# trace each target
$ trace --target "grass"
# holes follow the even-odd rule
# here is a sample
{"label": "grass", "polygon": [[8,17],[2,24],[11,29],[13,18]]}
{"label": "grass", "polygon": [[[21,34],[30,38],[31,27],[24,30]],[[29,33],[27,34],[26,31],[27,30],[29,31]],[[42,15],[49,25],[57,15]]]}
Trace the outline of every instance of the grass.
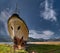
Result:
{"label": "grass", "polygon": [[[60,45],[38,45],[32,44],[27,46],[29,47],[27,48],[28,52],[34,51],[38,53],[60,53]],[[14,53],[13,49],[11,45],[4,44],[0,44],[0,53]],[[25,50],[21,50],[18,52],[23,53],[27,53]]]}
{"label": "grass", "polygon": [[33,51],[33,50],[38,52],[39,53],[60,53],[60,45],[29,45],[29,49],[27,50]]}

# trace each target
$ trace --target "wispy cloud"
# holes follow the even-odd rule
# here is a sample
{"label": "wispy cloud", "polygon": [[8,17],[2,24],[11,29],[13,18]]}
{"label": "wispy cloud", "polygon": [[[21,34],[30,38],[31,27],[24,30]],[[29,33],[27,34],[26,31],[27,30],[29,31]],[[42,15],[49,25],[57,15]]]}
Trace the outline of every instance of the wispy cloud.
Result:
{"label": "wispy cloud", "polygon": [[41,30],[39,34],[39,31],[34,30],[30,30],[29,33],[29,37],[38,38],[48,39],[52,37],[55,33],[49,30],[42,31]]}
{"label": "wispy cloud", "polygon": [[[40,16],[46,20],[55,21],[57,21],[55,9],[54,11],[53,6],[53,2],[49,2],[49,0],[45,0],[45,1],[41,3],[40,7],[42,10],[40,12]],[[51,1],[52,1],[53,0],[51,0]],[[44,5],[43,6],[43,4],[44,4]]]}
{"label": "wispy cloud", "polygon": [[8,19],[12,14],[13,10],[11,8],[11,10],[8,8],[5,9],[0,12],[0,20],[3,20],[1,21],[6,22]]}
{"label": "wispy cloud", "polygon": [[[2,21],[4,23],[5,29],[7,33],[8,36],[7,25],[7,21],[11,15],[12,15],[13,11],[12,9],[7,8],[5,9],[4,10],[0,12],[0,21]],[[4,30],[1,30],[1,34],[2,33],[7,34],[3,32],[5,31]]]}

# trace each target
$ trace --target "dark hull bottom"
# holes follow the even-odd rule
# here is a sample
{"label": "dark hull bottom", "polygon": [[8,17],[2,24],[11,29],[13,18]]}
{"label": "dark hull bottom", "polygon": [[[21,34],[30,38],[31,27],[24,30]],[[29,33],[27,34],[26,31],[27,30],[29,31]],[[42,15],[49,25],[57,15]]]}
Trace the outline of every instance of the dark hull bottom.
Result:
{"label": "dark hull bottom", "polygon": [[14,37],[14,49],[22,49],[26,47],[26,41],[23,40],[23,36],[20,40],[18,37]]}

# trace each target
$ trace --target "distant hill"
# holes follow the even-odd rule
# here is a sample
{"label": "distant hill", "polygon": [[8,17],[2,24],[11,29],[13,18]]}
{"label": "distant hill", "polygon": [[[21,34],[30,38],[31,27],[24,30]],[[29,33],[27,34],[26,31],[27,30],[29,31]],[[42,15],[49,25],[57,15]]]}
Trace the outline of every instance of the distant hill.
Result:
{"label": "distant hill", "polygon": [[60,38],[55,38],[51,39],[53,38],[47,39],[40,38],[38,39],[30,37],[29,37],[28,41],[33,42],[42,42],[46,41],[44,42],[49,41],[60,41]]}
{"label": "distant hill", "polygon": [[33,42],[43,42],[45,40],[41,38],[42,39],[37,39],[30,37],[29,37],[28,41]]}

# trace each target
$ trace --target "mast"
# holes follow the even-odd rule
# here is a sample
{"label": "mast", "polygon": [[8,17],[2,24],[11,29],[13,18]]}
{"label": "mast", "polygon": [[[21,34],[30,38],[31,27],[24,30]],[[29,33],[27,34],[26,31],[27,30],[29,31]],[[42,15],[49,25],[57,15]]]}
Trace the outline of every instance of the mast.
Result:
{"label": "mast", "polygon": [[16,1],[14,13],[17,14],[18,14],[18,4],[17,0]]}

